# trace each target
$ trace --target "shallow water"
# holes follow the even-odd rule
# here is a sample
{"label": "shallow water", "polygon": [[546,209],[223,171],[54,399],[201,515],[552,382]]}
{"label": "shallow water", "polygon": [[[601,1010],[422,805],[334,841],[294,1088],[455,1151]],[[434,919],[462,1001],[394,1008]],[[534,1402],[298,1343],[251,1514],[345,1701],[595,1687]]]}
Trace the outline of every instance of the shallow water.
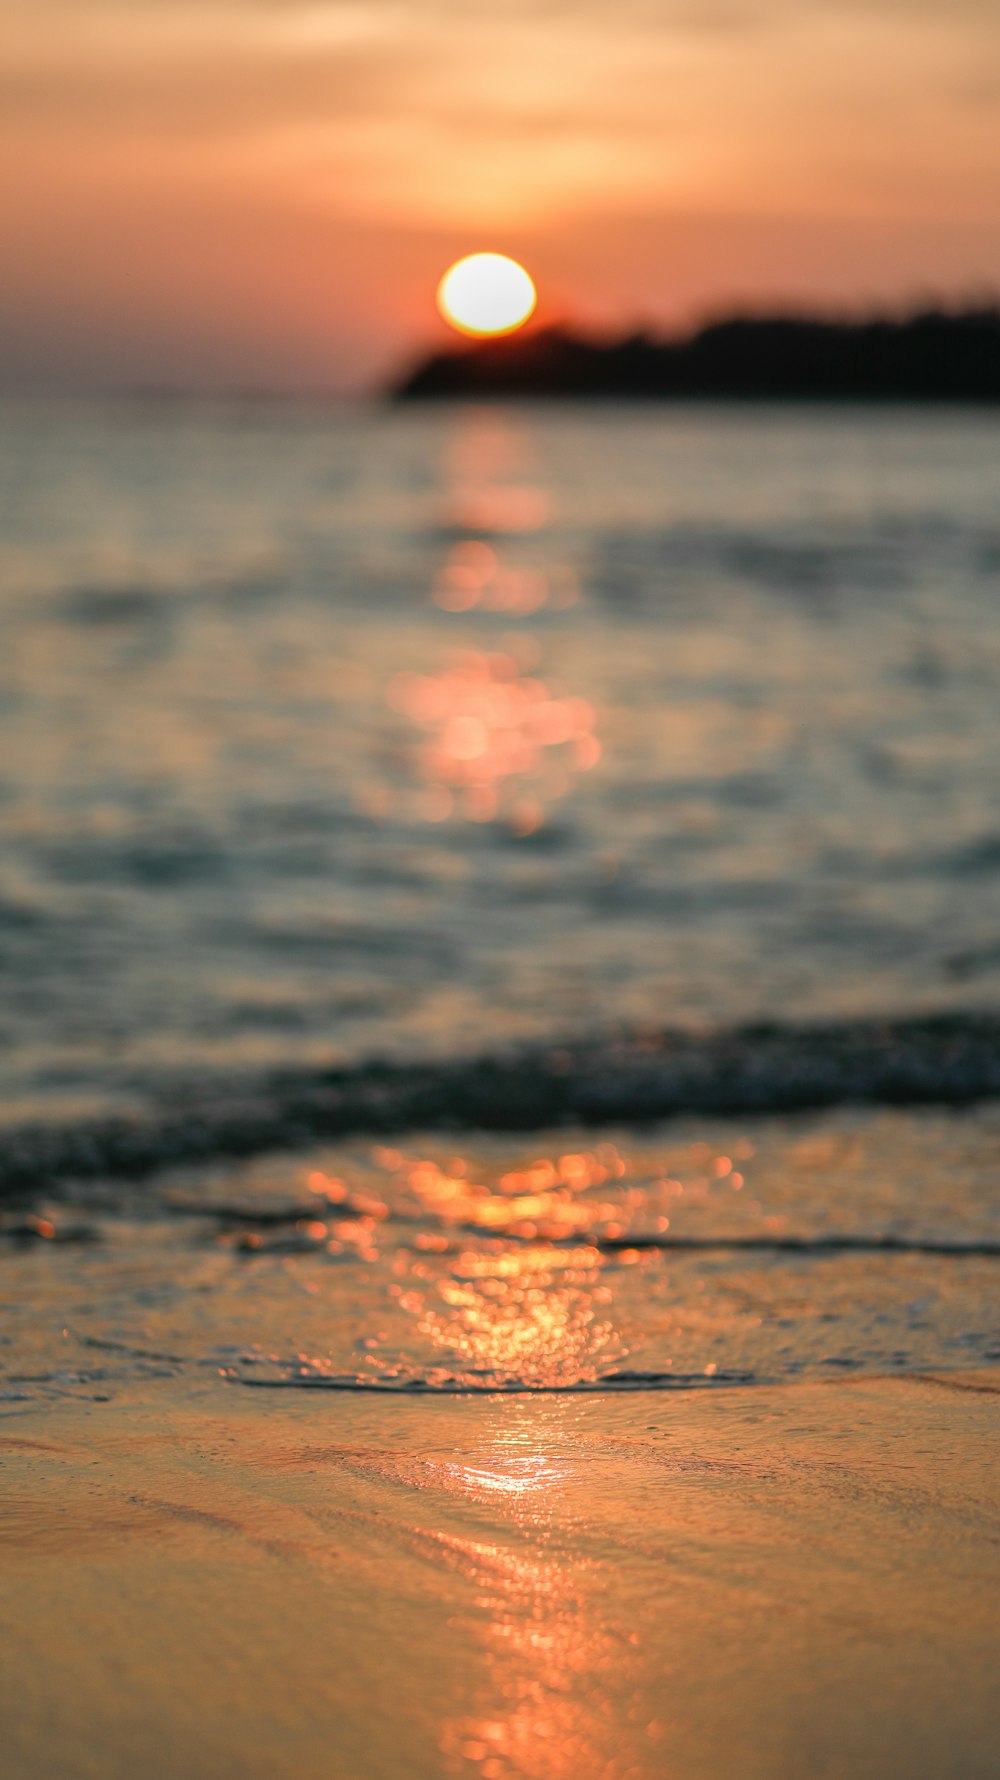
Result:
{"label": "shallow water", "polygon": [[1000,1214],[996,1192],[1000,1114],[995,1106],[963,1114],[888,1111],[618,1131],[537,1133],[530,1138],[410,1136],[398,1146],[341,1143],[300,1158],[267,1157],[246,1166],[168,1172],[138,1186],[93,1183],[9,1212],[0,1226],[0,1286],[6,1333],[0,1351],[0,1400],[14,1405],[65,1396],[114,1401],[135,1382],[184,1378],[207,1386],[392,1392],[658,1390],[976,1367],[1000,1361]]}
{"label": "shallow water", "polygon": [[175,1073],[389,1054],[449,1056],[539,1034],[593,1034],[617,1022],[665,1024],[976,1006],[1000,990],[1000,825],[997,802],[1000,421],[991,414],[698,409],[405,412],[166,404],[5,408],[0,427],[0,582],[5,645],[0,662],[0,1035],[9,1086],[5,1117],[65,1116],[140,1099]]}

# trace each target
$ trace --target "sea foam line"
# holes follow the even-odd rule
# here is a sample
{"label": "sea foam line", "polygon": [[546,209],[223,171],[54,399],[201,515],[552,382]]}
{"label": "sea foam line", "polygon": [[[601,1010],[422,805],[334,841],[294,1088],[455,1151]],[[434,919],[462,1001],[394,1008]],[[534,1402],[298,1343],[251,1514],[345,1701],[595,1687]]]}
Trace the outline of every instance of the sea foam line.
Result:
{"label": "sea foam line", "polygon": [[369,1061],[346,1067],[174,1082],[161,1088],[146,1114],[10,1127],[0,1132],[0,1194],[34,1189],[66,1179],[137,1178],[171,1166],[295,1149],[351,1135],[440,1130],[529,1131],[564,1125],[632,1124],[690,1114],[747,1116],[823,1108],[846,1103],[963,1105],[1000,1095],[1000,1015],[971,1013],[893,1020],[862,1020],[803,1025],[756,1024],[705,1034],[674,1031],[525,1048],[477,1058],[425,1063]]}

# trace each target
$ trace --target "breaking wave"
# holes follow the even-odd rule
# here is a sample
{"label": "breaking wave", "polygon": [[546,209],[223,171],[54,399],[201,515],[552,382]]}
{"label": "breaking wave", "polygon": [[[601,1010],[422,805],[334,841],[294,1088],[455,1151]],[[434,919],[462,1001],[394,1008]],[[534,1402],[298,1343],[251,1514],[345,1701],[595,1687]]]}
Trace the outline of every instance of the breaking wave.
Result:
{"label": "breaking wave", "polygon": [[523,1132],[569,1124],[639,1123],[689,1114],[742,1116],[826,1108],[841,1104],[962,1105],[1000,1095],[1000,1015],[948,1015],[925,1018],[845,1021],[805,1025],[756,1024],[703,1035],[668,1031],[419,1064],[370,1061],[347,1067],[171,1081],[143,1114],[11,1126],[0,1132],[0,1191],[8,1195],[67,1179],[136,1178],[176,1165],[303,1148],[318,1141],[364,1133],[462,1129]]}

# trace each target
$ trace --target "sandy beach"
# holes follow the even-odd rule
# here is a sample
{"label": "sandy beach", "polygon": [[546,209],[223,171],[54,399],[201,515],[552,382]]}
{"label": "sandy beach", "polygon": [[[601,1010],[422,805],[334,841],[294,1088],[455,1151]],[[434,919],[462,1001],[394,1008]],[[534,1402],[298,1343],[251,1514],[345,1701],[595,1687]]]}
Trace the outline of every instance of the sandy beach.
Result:
{"label": "sandy beach", "polygon": [[420,1400],[241,1391],[216,1381],[193,1390],[168,1383],[107,1402],[6,1409],[0,1433],[5,1472],[2,1709],[9,1780],[132,1780],[133,1775],[395,1780],[443,1776],[676,1776],[678,1780],[810,1780],[839,1775],[974,1780],[994,1774],[999,1520],[993,1487],[1000,1415],[998,1374],[969,1374],[651,1395]]}

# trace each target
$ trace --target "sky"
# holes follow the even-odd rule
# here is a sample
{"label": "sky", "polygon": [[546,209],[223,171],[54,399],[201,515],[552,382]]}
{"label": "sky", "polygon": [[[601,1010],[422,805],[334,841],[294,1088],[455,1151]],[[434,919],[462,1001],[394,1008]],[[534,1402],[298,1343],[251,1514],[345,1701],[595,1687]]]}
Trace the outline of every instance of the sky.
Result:
{"label": "sky", "polygon": [[867,309],[982,298],[1000,292],[1000,0],[494,0],[31,0],[0,0],[0,249],[0,389],[32,391],[144,387],[349,389],[377,383],[446,337],[433,305],[436,282],[452,259],[483,248],[514,254],[540,286],[539,317],[604,329],[675,329],[736,308]]}

